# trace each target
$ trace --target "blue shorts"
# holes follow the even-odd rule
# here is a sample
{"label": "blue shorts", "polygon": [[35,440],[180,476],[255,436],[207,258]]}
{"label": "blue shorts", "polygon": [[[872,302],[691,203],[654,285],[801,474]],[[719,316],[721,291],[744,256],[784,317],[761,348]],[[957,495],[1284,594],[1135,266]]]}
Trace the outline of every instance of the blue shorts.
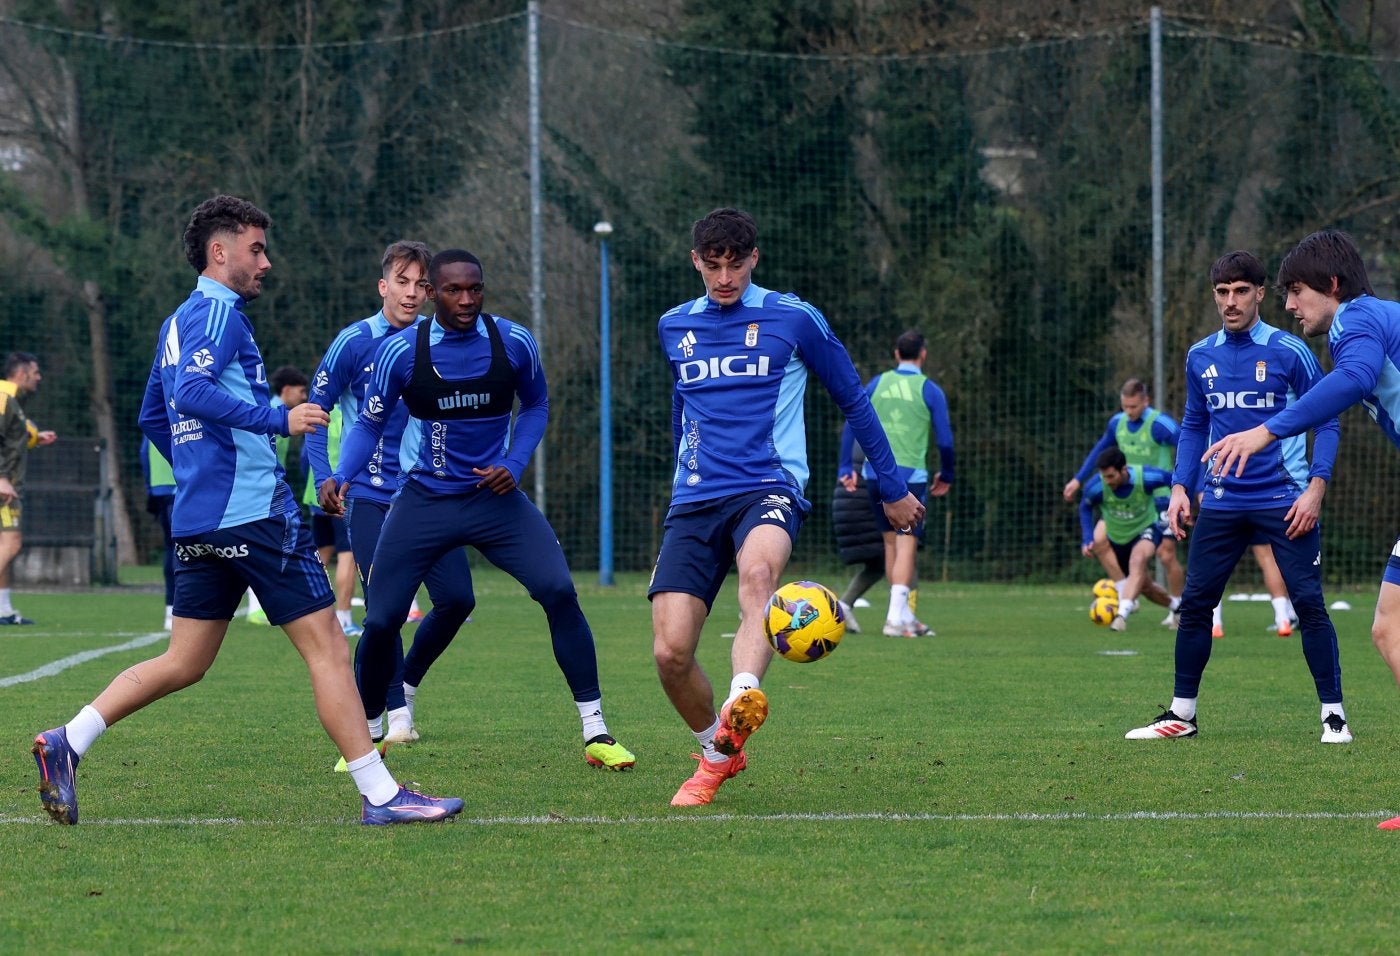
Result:
{"label": "blue shorts", "polygon": [[312,513],[312,535],[315,548],[320,549],[333,546],[336,553],[350,553],[352,549],[347,518],[334,518],[320,511]]}
{"label": "blue shorts", "polygon": [[[883,503],[878,500],[876,494],[872,493],[869,497],[872,511],[876,526],[882,533],[895,531],[884,512]],[[927,505],[927,482],[908,482],[906,488],[923,504]],[[924,539],[925,529],[924,522],[920,522],[911,533],[915,537],[920,541]]]}
{"label": "blue shorts", "polygon": [[1400,585],[1400,539],[1397,539],[1395,546],[1393,548],[1387,563],[1383,577],[1383,583],[1387,583],[1396,585]]}
{"label": "blue shorts", "polygon": [[173,615],[200,620],[231,620],[248,588],[255,592],[271,624],[285,624],[334,604],[334,597],[326,572],[313,547],[310,533],[298,514],[289,514],[187,537],[174,538],[175,564]]}
{"label": "blue shorts", "polygon": [[1109,541],[1110,546],[1118,561],[1121,569],[1125,575],[1129,573],[1130,555],[1139,541],[1147,540],[1152,543],[1154,552],[1163,540],[1165,530],[1161,522],[1155,522],[1125,544]]}
{"label": "blue shorts", "polygon": [[789,491],[774,492],[756,491],[682,507],[672,512],[665,521],[663,539],[648,591],[648,599],[660,592],[676,592],[694,595],[711,607],[748,533],[760,524],[781,527],[794,542],[806,514],[799,507],[800,498]]}

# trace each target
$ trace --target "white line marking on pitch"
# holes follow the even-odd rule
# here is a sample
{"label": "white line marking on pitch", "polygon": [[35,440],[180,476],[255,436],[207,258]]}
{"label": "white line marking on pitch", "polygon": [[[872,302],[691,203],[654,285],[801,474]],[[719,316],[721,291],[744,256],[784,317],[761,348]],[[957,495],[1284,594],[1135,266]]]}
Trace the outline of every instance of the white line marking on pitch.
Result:
{"label": "white line marking on pitch", "polygon": [[170,632],[162,631],[142,635],[123,644],[86,651],[53,661],[29,672],[0,678],[0,689],[57,675],[67,669],[109,654],[135,649],[168,639]]}
{"label": "white line marking on pitch", "polygon": [[[906,814],[881,812],[845,813],[712,814],[614,818],[598,816],[565,817],[557,815],[481,818],[458,818],[454,824],[474,826],[602,825],[621,826],[700,823],[765,822],[993,822],[1121,822],[1249,820],[1381,820],[1397,815],[1391,809],[1366,812],[1236,811],[1183,812],[1167,811],[1139,811],[1103,814],[1069,813]],[[131,819],[88,819],[85,826],[287,826],[287,821],[228,818],[135,818]],[[0,825],[47,823],[47,817],[37,814],[33,816],[0,816]],[[347,818],[328,818],[320,820],[298,820],[295,825],[303,826],[309,823],[344,824]]]}

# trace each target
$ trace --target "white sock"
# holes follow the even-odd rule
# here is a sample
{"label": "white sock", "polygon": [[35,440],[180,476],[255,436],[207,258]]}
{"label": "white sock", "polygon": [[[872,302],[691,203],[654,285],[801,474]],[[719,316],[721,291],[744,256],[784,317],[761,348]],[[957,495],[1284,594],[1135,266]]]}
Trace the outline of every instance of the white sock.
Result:
{"label": "white sock", "polygon": [[247,592],[248,604],[248,611],[250,614],[255,611],[261,610],[261,605],[256,594],[249,588]]}
{"label": "white sock", "polygon": [[760,686],[760,680],[756,675],[746,672],[737,673],[732,679],[728,696],[725,702],[726,704],[736,698],[745,690],[756,689]]}
{"label": "white sock", "polygon": [[582,724],[583,739],[586,742],[600,735],[608,735],[607,727],[602,713],[601,697],[590,701],[576,701]]}
{"label": "white sock", "polygon": [[372,748],[369,753],[354,760],[347,760],[347,768],[360,792],[372,805],[381,806],[388,802],[396,796],[400,788],[388,770],[377,750]]}
{"label": "white sock", "polygon": [[416,597],[412,599],[410,609],[410,614],[421,613]]}
{"label": "white sock", "polygon": [[719,754],[712,743],[720,723],[718,718],[705,730],[692,732],[702,752],[703,759],[713,763],[721,763],[728,759],[723,755]]}
{"label": "white sock", "polygon": [[1123,599],[1120,603],[1120,607],[1119,614],[1125,618],[1136,611],[1138,606],[1137,601],[1133,599]]}
{"label": "white sock", "polygon": [[1279,624],[1290,622],[1290,602],[1287,596],[1270,598],[1274,610],[1275,622]]}
{"label": "white sock", "polygon": [[1335,713],[1342,718],[1345,723],[1346,719],[1345,712],[1341,701],[1334,703],[1322,703],[1320,709],[1320,719],[1325,720],[1329,714]]}
{"label": "white sock", "polygon": [[887,620],[897,623],[903,622],[906,618],[912,616],[908,602],[910,590],[908,586],[900,585],[892,585],[890,591],[889,609],[887,615]]}
{"label": "white sock", "polygon": [[405,682],[402,685],[403,691],[407,708],[411,718],[414,713],[416,693],[418,688],[414,685],[410,685]]}
{"label": "white sock", "polygon": [[88,704],[64,727],[69,745],[80,758],[90,747],[107,729],[107,725],[102,717],[92,706]]}
{"label": "white sock", "polygon": [[1189,699],[1173,697],[1170,710],[1179,717],[1189,720],[1193,720],[1196,715],[1197,701],[1194,697]]}
{"label": "white sock", "polygon": [[1181,601],[1181,596],[1174,596],[1170,598],[1169,605],[1169,611],[1174,612],[1178,612]]}
{"label": "white sock", "polygon": [[0,616],[6,616],[15,612],[11,603],[11,588],[0,588]]}
{"label": "white sock", "polygon": [[391,728],[397,725],[407,724],[412,726],[412,714],[406,706],[388,711],[388,720]]}
{"label": "white sock", "polygon": [[383,713],[371,719],[367,719],[368,730],[372,740],[382,739],[384,735],[383,726]]}
{"label": "white sock", "polygon": [[1114,585],[1117,592],[1120,604],[1123,603],[1123,592],[1127,582],[1127,578],[1115,581]]}
{"label": "white sock", "polygon": [[1285,598],[1288,616],[1291,622],[1298,619],[1298,615],[1294,606],[1290,598]]}
{"label": "white sock", "polygon": [[351,610],[346,610],[336,609],[335,614],[341,628],[345,629],[353,624]]}
{"label": "white sock", "polygon": [[1218,627],[1223,627],[1222,604],[1217,604],[1212,611],[1212,625]]}

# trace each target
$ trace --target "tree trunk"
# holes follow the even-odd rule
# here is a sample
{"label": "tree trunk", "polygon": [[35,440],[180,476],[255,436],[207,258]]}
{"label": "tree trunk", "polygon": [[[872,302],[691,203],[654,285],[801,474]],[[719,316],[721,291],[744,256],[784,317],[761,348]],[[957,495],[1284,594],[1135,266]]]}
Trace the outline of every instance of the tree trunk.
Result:
{"label": "tree trunk", "polygon": [[114,401],[113,378],[109,359],[105,310],[99,285],[89,279],[82,284],[83,297],[88,319],[93,384],[92,395],[92,414],[98,435],[106,444],[109,456],[112,497],[113,529],[116,538],[118,566],[136,564],[136,548],[124,491],[123,448],[118,440],[113,411]]}

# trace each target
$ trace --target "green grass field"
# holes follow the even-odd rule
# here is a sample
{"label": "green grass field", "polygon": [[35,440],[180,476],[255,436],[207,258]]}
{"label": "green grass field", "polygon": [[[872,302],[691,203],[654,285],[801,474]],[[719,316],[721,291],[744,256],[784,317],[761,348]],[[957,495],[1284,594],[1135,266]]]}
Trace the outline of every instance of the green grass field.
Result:
{"label": "green grass field", "polygon": [[[1393,952],[1398,933],[1385,876],[1400,853],[1400,836],[1374,827],[1400,810],[1400,696],[1368,638],[1374,591],[1342,594],[1356,609],[1336,614],[1355,744],[1320,746],[1317,702],[1296,641],[1273,637],[1268,604],[1232,602],[1202,691],[1200,739],[1128,743],[1122,735],[1171,699],[1173,641],[1150,606],[1120,635],[1087,622],[1088,589],[924,584],[919,610],[939,636],[910,642],[876,635],[884,591],[831,659],[805,666],[776,660],[766,679],[773,715],[750,745],[751,765],[706,808],[674,809],[667,802],[691,770],[692,741],[655,680],[642,575],[604,591],[580,574],[580,590],[596,634],[610,729],[639,756],[633,772],[591,770],[582,759],[577,714],[552,658],[541,612],[509,578],[478,569],[479,609],[419,693],[420,744],[390,751],[389,764],[399,778],[467,799],[463,819],[452,825],[376,829],[357,826],[358,798],[315,719],[303,666],[279,631],[236,623],[205,681],[113,727],[85,758],[78,775],[82,823],[60,828],[40,813],[29,743],[35,732],[64,722],[122,668],[159,651],[160,642],[103,655],[32,680],[12,680],[74,655],[120,646],[160,629],[160,595],[146,589],[16,596],[37,627],[0,630],[0,782],[0,952],[102,953],[299,951],[316,953],[533,952]],[[728,682],[728,639],[736,621],[732,589],[721,597],[701,645],[702,659],[721,690]]]}

